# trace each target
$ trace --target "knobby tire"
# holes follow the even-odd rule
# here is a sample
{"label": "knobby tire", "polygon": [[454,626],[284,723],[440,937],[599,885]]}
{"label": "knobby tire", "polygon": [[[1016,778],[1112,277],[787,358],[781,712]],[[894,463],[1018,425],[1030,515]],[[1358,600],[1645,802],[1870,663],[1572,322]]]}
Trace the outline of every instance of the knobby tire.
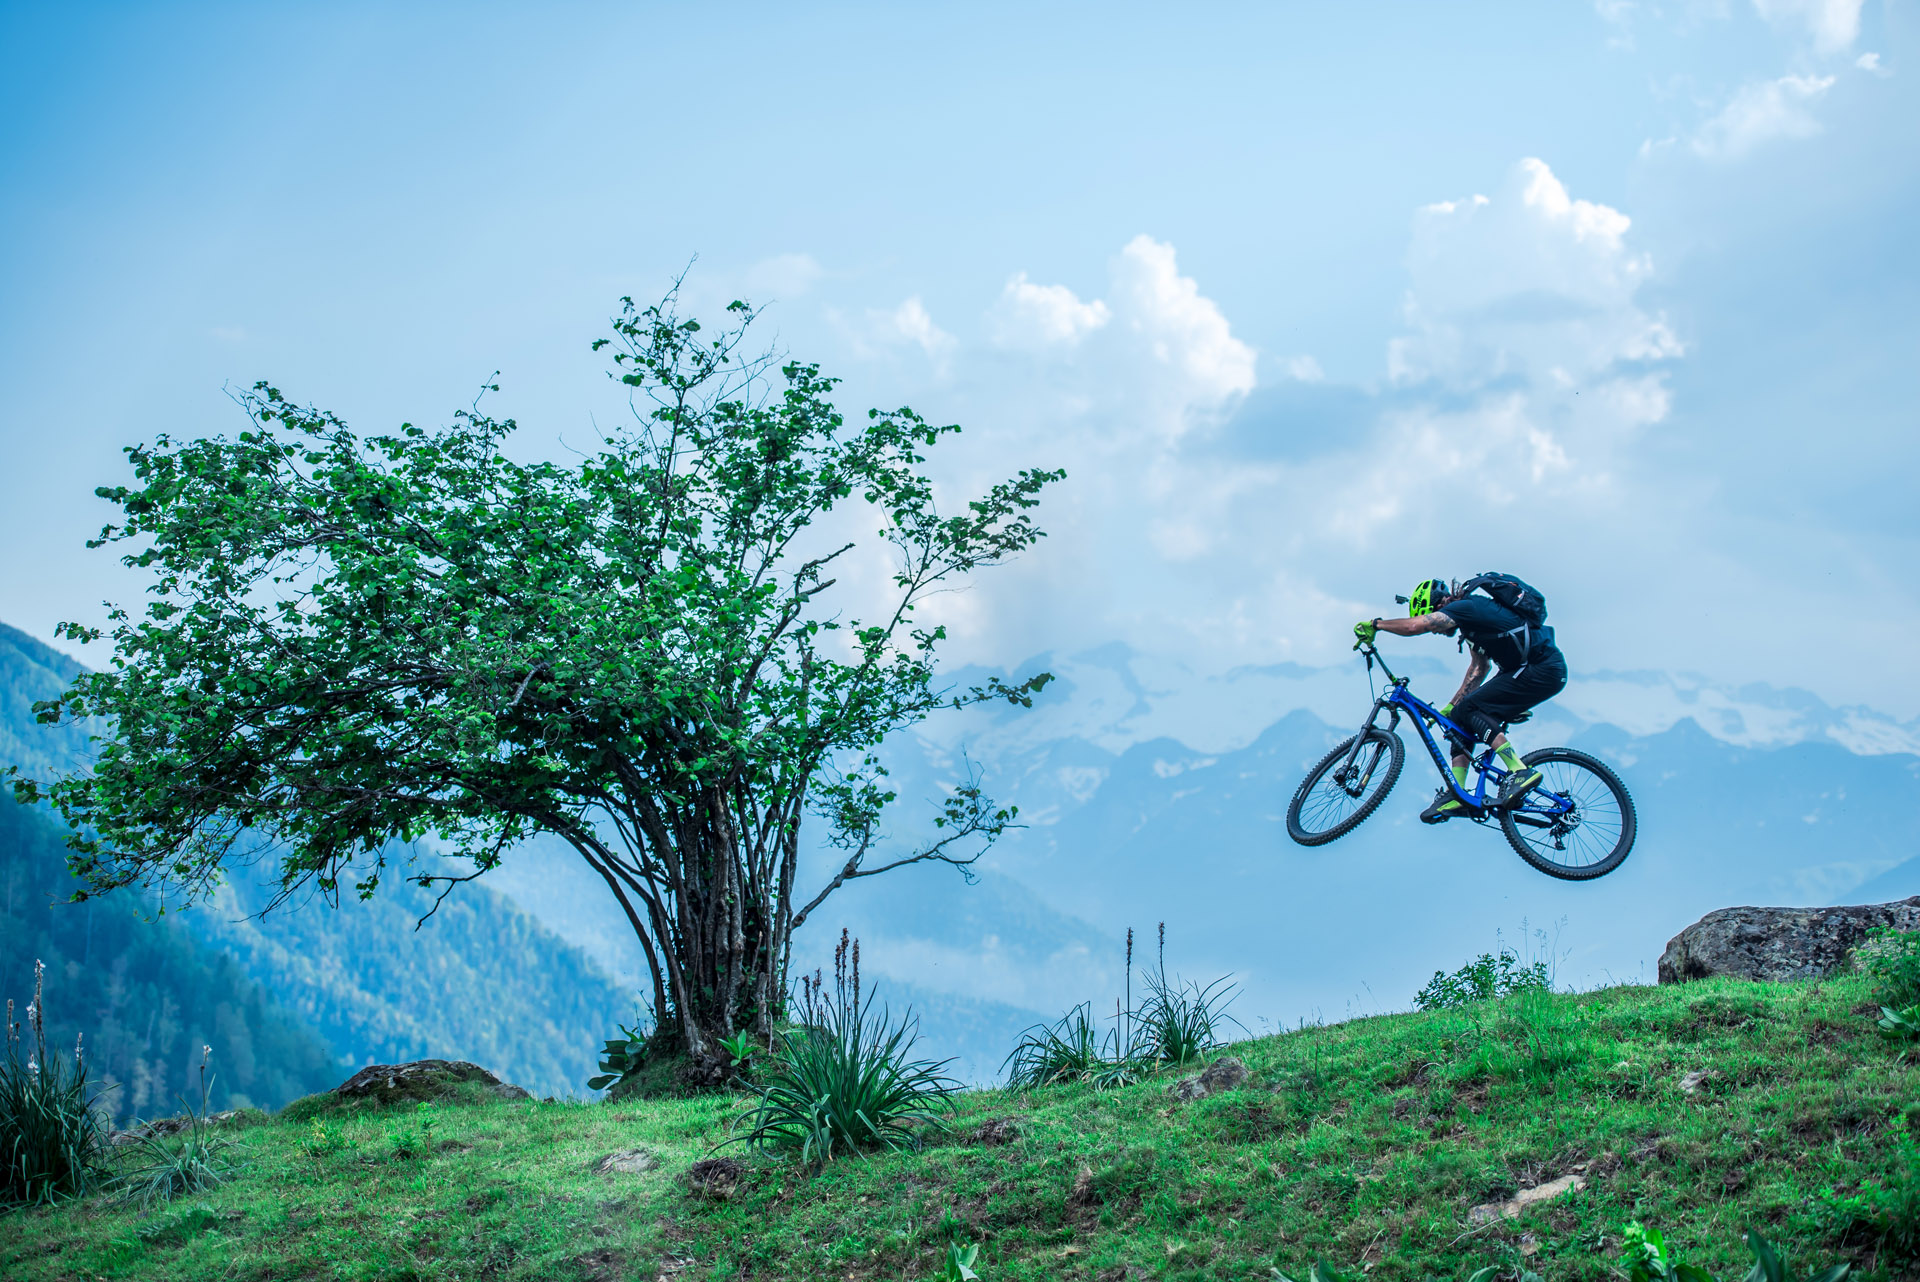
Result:
{"label": "knobby tire", "polygon": [[[1298,788],[1289,805],[1286,816],[1289,837],[1305,847],[1326,844],[1351,831],[1375,811],[1396,783],[1404,763],[1405,747],[1398,734],[1373,726],[1366,733],[1367,739],[1356,759],[1356,766],[1364,770],[1371,758],[1373,764],[1366,785],[1353,812],[1324,829],[1308,830],[1304,825],[1302,812],[1323,780],[1339,767],[1352,747],[1355,736],[1348,737],[1323,757]],[[1378,751],[1383,749],[1387,753],[1384,775],[1380,771]],[[1338,784],[1331,784],[1331,792],[1346,792]],[[1317,812],[1306,821],[1317,822]]]}
{"label": "knobby tire", "polygon": [[1581,835],[1590,825],[1594,839],[1603,844],[1611,837],[1611,849],[1585,863],[1553,858],[1556,853],[1580,858],[1579,853],[1536,849],[1535,842],[1550,844],[1552,830],[1524,823],[1529,814],[1526,798],[1511,808],[1499,811],[1500,824],[1511,846],[1530,867],[1554,877],[1567,880],[1589,880],[1613,871],[1625,860],[1638,834],[1635,807],[1622,781],[1610,767],[1588,754],[1567,748],[1550,748],[1529,753],[1523,758],[1529,766],[1541,769],[1545,777],[1540,787],[1574,798],[1577,813],[1590,823],[1561,836],[1588,841]]}

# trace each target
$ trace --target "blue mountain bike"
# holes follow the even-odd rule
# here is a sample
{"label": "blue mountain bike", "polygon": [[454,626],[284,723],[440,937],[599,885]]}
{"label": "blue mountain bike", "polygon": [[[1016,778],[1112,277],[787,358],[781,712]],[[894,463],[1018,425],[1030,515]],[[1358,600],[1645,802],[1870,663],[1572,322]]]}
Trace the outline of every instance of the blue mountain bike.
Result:
{"label": "blue mountain bike", "polygon": [[[1294,795],[1287,811],[1288,834],[1300,845],[1319,846],[1347,834],[1373,813],[1398,781],[1406,750],[1396,728],[1404,715],[1418,731],[1444,784],[1468,809],[1462,817],[1483,824],[1496,819],[1515,851],[1533,868],[1560,879],[1587,880],[1609,873],[1625,860],[1635,841],[1637,822],[1633,802],[1615,771],[1591,755],[1567,748],[1547,748],[1527,754],[1522,760],[1543,775],[1541,782],[1505,807],[1495,800],[1508,773],[1491,749],[1408,690],[1408,679],[1396,677],[1371,643],[1360,646],[1370,670],[1377,661],[1390,683],[1357,733],[1334,748],[1313,768]],[[1469,755],[1471,791],[1454,780],[1440,738]],[[1384,711],[1390,717],[1385,729],[1376,724]]]}

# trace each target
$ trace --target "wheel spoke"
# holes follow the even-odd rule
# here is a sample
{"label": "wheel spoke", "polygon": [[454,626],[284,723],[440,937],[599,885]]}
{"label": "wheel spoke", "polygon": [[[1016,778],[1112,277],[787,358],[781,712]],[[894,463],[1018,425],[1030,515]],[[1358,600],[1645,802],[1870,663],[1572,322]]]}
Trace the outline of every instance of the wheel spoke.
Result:
{"label": "wheel spoke", "polygon": [[1505,819],[1509,839],[1541,869],[1559,874],[1587,875],[1606,870],[1622,858],[1632,839],[1631,803],[1604,770],[1568,750],[1555,750],[1556,754],[1536,765],[1544,777],[1536,792]]}

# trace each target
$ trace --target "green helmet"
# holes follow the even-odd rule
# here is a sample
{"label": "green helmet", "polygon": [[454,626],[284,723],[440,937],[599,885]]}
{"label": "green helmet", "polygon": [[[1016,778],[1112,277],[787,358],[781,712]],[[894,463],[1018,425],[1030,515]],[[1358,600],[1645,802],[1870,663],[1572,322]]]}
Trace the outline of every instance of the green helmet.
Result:
{"label": "green helmet", "polygon": [[1434,577],[1421,581],[1413,591],[1409,599],[1409,617],[1417,617],[1432,612],[1437,603],[1451,597],[1450,581],[1444,578]]}

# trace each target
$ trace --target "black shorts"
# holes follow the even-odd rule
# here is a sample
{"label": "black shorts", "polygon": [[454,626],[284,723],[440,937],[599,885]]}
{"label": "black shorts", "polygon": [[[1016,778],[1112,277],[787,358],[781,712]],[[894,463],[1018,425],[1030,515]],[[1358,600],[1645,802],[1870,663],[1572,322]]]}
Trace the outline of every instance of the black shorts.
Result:
{"label": "black shorts", "polygon": [[1501,673],[1488,680],[1457,705],[1449,715],[1450,719],[1477,738],[1489,739],[1512,719],[1558,694],[1567,685],[1568,673],[1563,655],[1556,648],[1541,654],[1515,673]]}

